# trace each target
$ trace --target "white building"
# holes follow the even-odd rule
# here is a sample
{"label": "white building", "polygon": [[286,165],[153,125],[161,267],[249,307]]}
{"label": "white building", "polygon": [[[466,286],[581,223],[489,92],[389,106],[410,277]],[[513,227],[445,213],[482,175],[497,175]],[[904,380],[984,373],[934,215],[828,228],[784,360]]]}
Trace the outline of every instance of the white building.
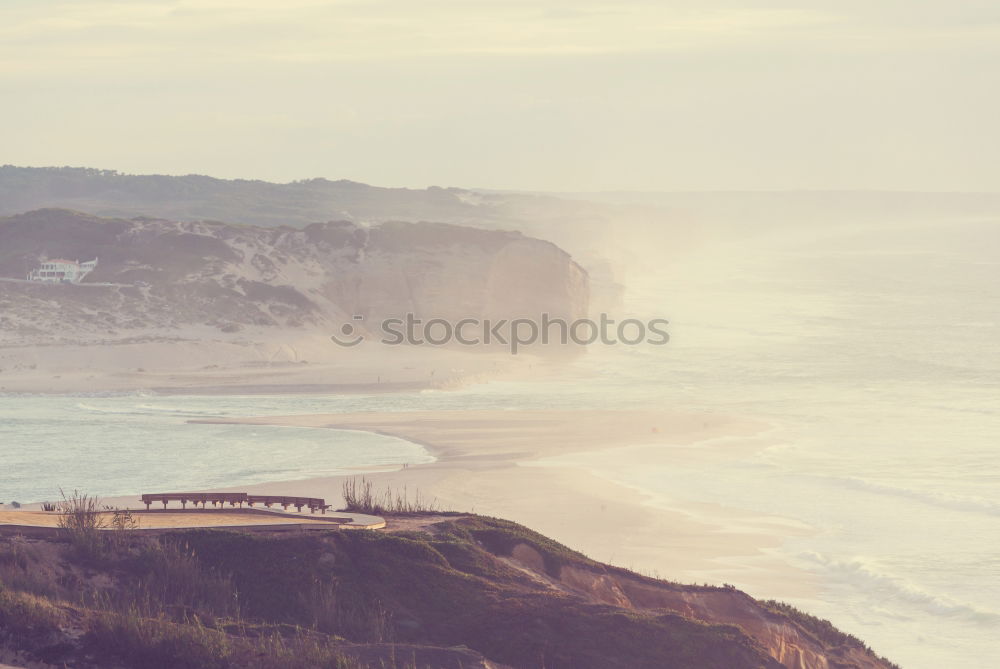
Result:
{"label": "white building", "polygon": [[99,260],[95,259],[87,262],[72,261],[61,259],[45,260],[39,268],[32,271],[27,277],[29,281],[34,281],[56,283],[78,283],[97,266]]}

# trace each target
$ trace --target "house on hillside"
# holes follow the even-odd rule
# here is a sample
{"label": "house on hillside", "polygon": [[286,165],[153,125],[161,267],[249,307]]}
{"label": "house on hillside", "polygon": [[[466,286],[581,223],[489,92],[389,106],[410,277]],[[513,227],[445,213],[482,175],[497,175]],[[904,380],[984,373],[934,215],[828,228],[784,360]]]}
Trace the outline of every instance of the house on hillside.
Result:
{"label": "house on hillside", "polygon": [[95,269],[98,263],[98,258],[91,261],[83,262],[60,259],[55,259],[43,261],[40,267],[30,272],[27,279],[33,281],[55,283],[80,283],[85,276]]}

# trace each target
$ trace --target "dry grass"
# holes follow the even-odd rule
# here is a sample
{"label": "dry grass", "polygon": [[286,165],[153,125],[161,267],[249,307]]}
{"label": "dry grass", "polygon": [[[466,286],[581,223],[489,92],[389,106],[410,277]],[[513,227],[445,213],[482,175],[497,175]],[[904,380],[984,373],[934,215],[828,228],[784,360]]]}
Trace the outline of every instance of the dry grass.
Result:
{"label": "dry grass", "polygon": [[105,552],[105,542],[100,532],[108,525],[100,499],[75,490],[68,496],[61,488],[62,502],[57,506],[60,513],[58,526],[66,531],[71,545],[81,559],[98,560]]}
{"label": "dry grass", "polygon": [[384,491],[376,491],[373,482],[363,477],[353,477],[344,481],[342,491],[345,504],[345,511],[377,515],[386,514],[413,514],[434,513],[441,512],[435,499],[429,501],[422,499],[418,489],[411,500],[406,486],[402,490],[394,489],[389,485]]}

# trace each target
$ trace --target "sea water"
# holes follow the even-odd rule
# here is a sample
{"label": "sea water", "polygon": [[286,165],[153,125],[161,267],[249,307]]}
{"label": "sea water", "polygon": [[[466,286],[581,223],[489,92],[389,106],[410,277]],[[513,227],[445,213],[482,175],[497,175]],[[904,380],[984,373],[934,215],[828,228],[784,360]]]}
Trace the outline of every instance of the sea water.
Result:
{"label": "sea water", "polygon": [[189,420],[217,416],[249,415],[327,406],[326,402],[255,398],[173,398],[121,395],[113,396],[44,397],[0,396],[0,503],[58,501],[62,491],[78,490],[105,497],[152,492],[188,491],[354,473],[430,462],[434,459],[421,446],[395,437],[352,431],[315,430],[269,426],[189,424]]}
{"label": "sea water", "polygon": [[[707,411],[758,418],[774,427],[764,436],[746,438],[741,448],[711,448],[713,456],[656,461],[627,449],[572,457],[568,462],[645,491],[652,503],[706,502],[808,525],[813,531],[786,539],[776,556],[811,574],[819,586],[815,596],[791,602],[853,633],[907,669],[1000,666],[1000,240],[995,221],[819,227],[804,225],[730,243],[718,239],[668,263],[640,264],[626,280],[633,289],[622,316],[670,318],[671,343],[663,347],[594,347],[562,377],[529,383],[497,382],[446,392],[320,397],[154,397],[138,395],[83,397],[0,397],[0,500],[35,501],[55,498],[61,485],[109,496],[153,489],[193,489],[300,478],[431,461],[422,447],[389,437],[344,431],[188,423],[189,418],[443,409],[654,408]],[[763,599],[770,594],[749,577],[725,579]]]}
{"label": "sea water", "polygon": [[[950,221],[946,223],[841,226],[822,230],[807,225],[726,248],[716,244],[668,268],[656,269],[633,307],[662,309],[672,320],[672,343],[662,351],[645,348],[600,350],[585,362],[609,398],[629,398],[632,402],[734,413],[766,420],[774,429],[735,448],[712,448],[715,457],[669,461],[654,467],[639,451],[657,446],[573,457],[574,464],[640,489],[667,505],[677,500],[707,502],[804,523],[814,530],[786,541],[777,556],[814,575],[820,589],[814,597],[791,602],[853,633],[906,669],[1000,666],[1000,228],[995,221]],[[759,597],[769,596],[756,583],[729,579]]]}

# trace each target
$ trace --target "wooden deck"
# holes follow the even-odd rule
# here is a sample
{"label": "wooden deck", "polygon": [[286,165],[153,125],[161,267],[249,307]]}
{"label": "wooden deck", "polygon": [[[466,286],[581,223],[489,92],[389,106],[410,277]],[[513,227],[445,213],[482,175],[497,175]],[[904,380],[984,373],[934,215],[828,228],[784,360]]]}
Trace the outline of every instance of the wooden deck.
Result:
{"label": "wooden deck", "polygon": [[286,510],[290,507],[294,507],[300,512],[307,507],[313,514],[318,510],[324,514],[330,507],[323,498],[264,495],[250,495],[246,493],[191,492],[187,493],[169,493],[147,494],[141,495],[141,500],[148,510],[151,504],[160,502],[165,510],[169,502],[179,502],[184,509],[190,502],[196,507],[200,504],[203,509],[210,503],[215,507],[228,505],[241,508],[245,505],[249,507],[260,504],[268,508],[274,505],[280,505]]}
{"label": "wooden deck", "polygon": [[[136,532],[157,534],[182,529],[236,529],[269,532],[291,532],[384,529],[386,525],[385,518],[358,513],[317,515],[288,513],[273,509],[255,508],[178,508],[175,504],[172,508],[134,509],[131,512],[138,525]],[[64,531],[59,526],[63,513],[23,510],[0,510],[0,536],[60,537]],[[107,521],[101,531],[114,532],[111,511],[99,514]]]}

